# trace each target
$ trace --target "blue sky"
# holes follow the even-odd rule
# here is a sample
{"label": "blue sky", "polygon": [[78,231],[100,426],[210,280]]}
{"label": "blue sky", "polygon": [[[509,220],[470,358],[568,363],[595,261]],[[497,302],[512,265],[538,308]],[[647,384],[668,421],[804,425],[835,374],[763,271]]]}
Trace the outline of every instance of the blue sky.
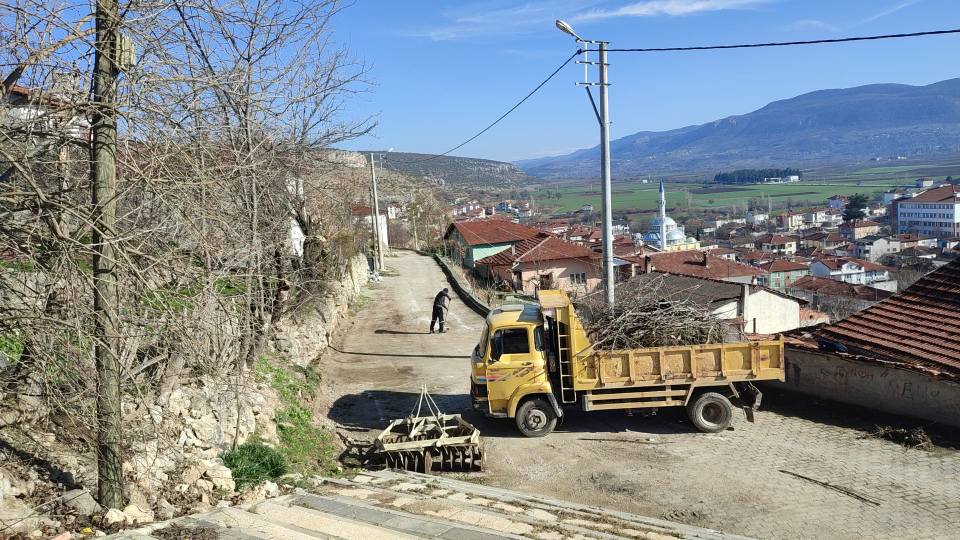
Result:
{"label": "blue sky", "polygon": [[[609,40],[612,47],[652,47],[811,39],[929,30],[960,27],[960,0],[591,0],[523,1],[357,0],[336,19],[336,38],[369,65],[372,87],[349,103],[347,114],[359,117],[376,114],[380,123],[373,136],[344,145],[350,148],[393,148],[398,151],[440,153],[464,140],[501,114],[551,72],[576,48],[573,40],[553,27],[555,18],[567,19],[584,38]],[[783,48],[687,53],[610,53],[612,137],[616,138],[639,131],[671,129],[753,111],[769,102],[815,90],[884,82],[926,84],[960,76],[960,35],[887,41]],[[563,153],[597,144],[598,128],[585,93],[573,83],[583,78],[582,67],[571,64],[520,109],[488,133],[454,154],[510,161]]]}

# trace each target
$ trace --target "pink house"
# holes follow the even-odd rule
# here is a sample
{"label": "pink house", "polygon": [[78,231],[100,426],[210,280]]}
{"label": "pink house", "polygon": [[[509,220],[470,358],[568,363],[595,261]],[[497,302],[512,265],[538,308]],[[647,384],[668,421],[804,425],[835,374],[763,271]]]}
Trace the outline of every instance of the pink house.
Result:
{"label": "pink house", "polygon": [[562,289],[571,293],[586,293],[594,290],[602,281],[602,266],[599,254],[586,247],[569,242],[553,236],[546,236],[525,240],[515,244],[512,248],[476,261],[477,266],[486,268],[491,275],[510,285],[514,290],[530,294],[539,289]]}

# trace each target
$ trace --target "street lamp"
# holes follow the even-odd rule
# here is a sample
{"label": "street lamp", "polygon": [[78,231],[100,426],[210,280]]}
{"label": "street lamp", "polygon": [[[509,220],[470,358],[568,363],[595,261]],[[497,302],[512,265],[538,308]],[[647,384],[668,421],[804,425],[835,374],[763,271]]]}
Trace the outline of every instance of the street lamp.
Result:
{"label": "street lamp", "polygon": [[[557,28],[583,44],[584,59],[577,62],[585,65],[585,79],[583,83],[576,83],[585,87],[600,126],[602,194],[602,245],[607,303],[611,306],[614,304],[614,269],[613,258],[611,180],[608,100],[607,46],[608,42],[582,39],[567,22],[558,19],[555,23]],[[588,65],[599,65],[599,83],[590,83],[587,75]],[[599,55],[599,62],[590,62],[587,56],[590,44],[597,44]],[[600,86],[600,105],[598,109],[590,90],[590,86]]]}
{"label": "street lamp", "polygon": [[563,32],[574,37],[578,41],[582,42],[584,41],[573,29],[569,24],[562,20],[557,19],[555,23],[557,28]]}

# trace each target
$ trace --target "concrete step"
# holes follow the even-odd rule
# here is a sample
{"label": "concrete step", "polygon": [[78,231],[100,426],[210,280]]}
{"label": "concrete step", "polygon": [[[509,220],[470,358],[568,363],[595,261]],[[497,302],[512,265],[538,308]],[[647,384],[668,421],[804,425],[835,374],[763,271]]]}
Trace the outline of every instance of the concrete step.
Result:
{"label": "concrete step", "polygon": [[[592,538],[608,540],[623,538],[676,538],[678,535],[666,535],[661,531],[616,520],[607,516],[600,520],[596,515],[581,515],[564,508],[530,504],[513,497],[482,497],[441,487],[442,482],[421,483],[400,473],[399,477],[387,476],[393,482],[374,481],[360,477],[352,481],[337,480],[329,482],[330,487],[317,489],[336,500],[357,499],[382,507],[393,507],[412,513],[437,517],[458,523],[479,524],[502,533],[537,538]],[[405,478],[410,481],[397,482],[395,478]]]}
{"label": "concrete step", "polygon": [[[384,470],[363,473],[349,480],[331,480],[330,483],[357,490],[352,493],[359,498],[369,497],[368,492],[399,492],[405,497],[427,497],[435,502],[440,498],[460,505],[473,506],[481,513],[493,513],[511,520],[532,525],[537,532],[546,529],[565,535],[578,535],[595,538],[635,538],[676,537],[709,540],[742,538],[712,530],[596,507],[460,481],[444,476],[427,475],[413,472]],[[349,496],[352,492],[348,490],[337,494]],[[408,511],[415,507],[402,506]]]}
{"label": "concrete step", "polygon": [[346,540],[408,540],[418,538],[413,535],[403,533],[380,525],[372,524],[377,522],[372,521],[362,522],[336,514],[323,512],[299,505],[294,506],[280,503],[276,501],[266,501],[257,504],[250,508],[251,512],[266,517],[272,522],[282,524],[289,527],[298,527],[314,532],[320,532],[328,535],[332,538],[340,538]]}
{"label": "concrete step", "polygon": [[386,470],[361,473],[352,478],[331,478],[320,481],[308,492],[302,490],[277,498],[177,519],[122,533],[115,537],[133,540],[150,540],[153,532],[174,524],[188,528],[214,528],[222,540],[306,540],[310,539],[377,540],[404,540],[414,538],[453,540],[497,540],[529,538],[539,540],[663,540],[681,538],[716,540],[741,538],[713,531],[652,518],[455,480],[448,477]]}

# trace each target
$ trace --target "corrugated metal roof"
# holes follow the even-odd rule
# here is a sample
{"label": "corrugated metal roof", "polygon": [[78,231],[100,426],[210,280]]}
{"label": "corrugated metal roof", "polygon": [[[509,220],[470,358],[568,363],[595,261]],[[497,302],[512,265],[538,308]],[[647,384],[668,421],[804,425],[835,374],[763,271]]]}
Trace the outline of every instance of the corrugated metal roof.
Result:
{"label": "corrugated metal roof", "polygon": [[960,260],[949,263],[923,278],[904,291],[835,324],[823,327],[817,333],[818,337],[844,345],[848,352],[894,361],[911,363],[960,375]]}

